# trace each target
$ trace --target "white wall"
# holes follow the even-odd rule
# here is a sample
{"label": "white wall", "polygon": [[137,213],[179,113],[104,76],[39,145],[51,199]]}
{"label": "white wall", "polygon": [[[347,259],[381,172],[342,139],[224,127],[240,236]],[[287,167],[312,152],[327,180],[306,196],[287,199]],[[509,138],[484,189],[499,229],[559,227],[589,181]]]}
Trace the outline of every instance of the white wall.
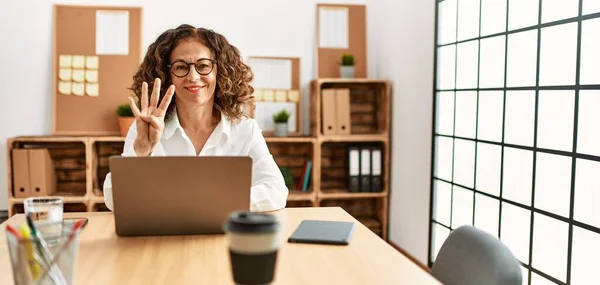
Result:
{"label": "white wall", "polygon": [[432,112],[433,102],[435,1],[415,0],[368,0],[367,4],[369,24],[368,28],[369,40],[369,60],[374,63],[370,67],[370,75],[377,77],[391,79],[393,91],[392,155],[389,239],[425,264],[427,265],[429,212],[431,169]]}
{"label": "white wall", "polygon": [[[195,0],[172,0],[168,1],[148,0],[80,0],[76,1],[26,0],[0,0],[0,34],[2,38],[0,46],[0,98],[3,102],[0,114],[0,210],[7,209],[7,165],[6,140],[11,137],[22,135],[46,135],[52,132],[52,54],[51,45],[52,23],[52,4],[139,6],[143,8],[142,42],[144,51],[162,31],[184,23],[210,28],[226,36],[230,42],[238,47],[244,56],[286,56],[301,57],[301,81],[304,99],[308,98],[308,84],[315,76],[314,59],[316,3],[332,3],[365,4],[365,0],[252,0],[223,0],[217,1]],[[308,103],[303,118],[308,118]],[[308,130],[308,121],[305,121],[305,130]]]}

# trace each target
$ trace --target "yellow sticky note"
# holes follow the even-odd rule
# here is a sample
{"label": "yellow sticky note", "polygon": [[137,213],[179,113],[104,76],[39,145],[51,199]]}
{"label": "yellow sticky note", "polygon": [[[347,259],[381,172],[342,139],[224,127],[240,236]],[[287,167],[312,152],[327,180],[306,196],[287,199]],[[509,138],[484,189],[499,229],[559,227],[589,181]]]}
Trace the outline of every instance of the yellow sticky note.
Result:
{"label": "yellow sticky note", "polygon": [[60,55],[59,58],[59,67],[62,68],[70,68],[71,66],[72,59],[71,55]]}
{"label": "yellow sticky note", "polygon": [[276,90],[275,93],[275,101],[278,102],[283,102],[287,101],[287,92],[284,90]]}
{"label": "yellow sticky note", "polygon": [[86,70],[85,73],[85,80],[88,82],[93,83],[97,83],[98,81],[98,71],[96,70]]}
{"label": "yellow sticky note", "polygon": [[74,69],[72,72],[72,80],[76,82],[83,82],[84,80],[84,76],[85,74],[83,69]]}
{"label": "yellow sticky note", "polygon": [[266,101],[274,101],[274,91],[272,90],[263,90],[263,100]]}
{"label": "yellow sticky note", "polygon": [[98,56],[87,56],[86,59],[86,68],[89,69],[98,69],[99,67],[99,60]]}
{"label": "yellow sticky note", "polygon": [[79,96],[83,96],[84,94],[84,84],[82,83],[73,83],[72,86],[72,94]]}
{"label": "yellow sticky note", "polygon": [[289,90],[287,94],[288,98],[289,101],[294,102],[299,102],[300,98],[300,94],[298,90]]}
{"label": "yellow sticky note", "polygon": [[63,68],[59,69],[59,79],[63,81],[70,81],[71,79],[71,69],[69,68]]}
{"label": "yellow sticky note", "polygon": [[99,85],[95,83],[87,83],[86,86],[86,93],[88,96],[97,97],[99,94]]}
{"label": "yellow sticky note", "polygon": [[262,101],[263,99],[263,90],[261,89],[255,89],[253,94],[255,102],[256,101]]}
{"label": "yellow sticky note", "polygon": [[70,95],[71,93],[71,82],[67,82],[59,81],[59,83],[58,88],[60,93],[66,95]]}
{"label": "yellow sticky note", "polygon": [[84,68],[85,66],[85,56],[81,55],[73,55],[72,58],[72,67],[75,68]]}

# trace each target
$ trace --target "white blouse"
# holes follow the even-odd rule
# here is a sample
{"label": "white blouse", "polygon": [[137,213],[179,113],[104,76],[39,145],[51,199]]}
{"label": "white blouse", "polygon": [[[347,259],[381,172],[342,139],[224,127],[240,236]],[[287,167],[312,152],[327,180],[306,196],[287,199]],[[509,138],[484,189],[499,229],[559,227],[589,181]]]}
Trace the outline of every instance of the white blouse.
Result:
{"label": "white blouse", "polygon": [[[288,193],[282,174],[269,151],[261,130],[254,119],[244,118],[237,123],[230,122],[226,116],[222,115],[221,120],[206,142],[198,156],[249,156],[253,159],[252,168],[250,207],[250,211],[266,211],[277,210],[285,207]],[[179,122],[176,112],[174,112],[174,116],[165,123],[165,128],[162,136],[150,156],[196,156],[194,147]],[[136,156],[133,145],[137,133],[135,123],[133,123],[125,139],[124,150],[122,156]],[[111,173],[108,173],[105,179],[103,188],[106,207],[113,211]]]}

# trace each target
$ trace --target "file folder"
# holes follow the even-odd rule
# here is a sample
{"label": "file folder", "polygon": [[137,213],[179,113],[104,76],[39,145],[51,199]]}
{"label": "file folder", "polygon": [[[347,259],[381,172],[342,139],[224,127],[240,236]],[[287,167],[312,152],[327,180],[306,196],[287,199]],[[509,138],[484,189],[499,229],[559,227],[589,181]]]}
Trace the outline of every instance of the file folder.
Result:
{"label": "file folder", "polygon": [[336,119],[336,106],[335,89],[322,89],[322,133],[325,135],[333,135],[337,133],[336,124],[337,126]]}
{"label": "file folder", "polygon": [[349,168],[348,175],[348,188],[350,192],[360,192],[360,155],[358,147],[348,147],[348,164]]}
{"label": "file folder", "polygon": [[361,147],[360,164],[361,164],[360,171],[360,178],[361,182],[360,189],[361,192],[371,192],[371,151],[369,147]]}
{"label": "file folder", "polygon": [[350,107],[350,89],[335,89],[336,109],[336,135],[347,135],[351,134]]}
{"label": "file folder", "polygon": [[57,184],[57,180],[55,170],[51,158],[47,149],[29,149],[29,168],[30,190],[30,196],[42,196],[51,195],[56,192]]}
{"label": "file folder", "polygon": [[371,173],[372,177],[371,182],[371,192],[382,192],[383,188],[382,187],[382,182],[381,177],[382,173],[381,152],[381,147],[373,147],[371,150],[371,167],[372,165]]}
{"label": "file folder", "polygon": [[27,149],[12,149],[13,189],[13,194],[15,198],[25,198],[30,196],[29,168],[29,164],[28,151]]}

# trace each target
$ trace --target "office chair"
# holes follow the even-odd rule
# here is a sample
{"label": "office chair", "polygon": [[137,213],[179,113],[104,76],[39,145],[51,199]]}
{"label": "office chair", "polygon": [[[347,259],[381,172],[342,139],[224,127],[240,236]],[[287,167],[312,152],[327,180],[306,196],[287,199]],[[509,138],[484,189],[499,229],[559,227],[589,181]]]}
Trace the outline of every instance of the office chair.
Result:
{"label": "office chair", "polygon": [[467,285],[471,284],[504,285],[522,285],[522,274],[518,261],[509,249],[497,238],[483,231],[471,226],[461,226],[452,232],[443,244],[433,265],[432,270],[432,275],[446,285]]}

